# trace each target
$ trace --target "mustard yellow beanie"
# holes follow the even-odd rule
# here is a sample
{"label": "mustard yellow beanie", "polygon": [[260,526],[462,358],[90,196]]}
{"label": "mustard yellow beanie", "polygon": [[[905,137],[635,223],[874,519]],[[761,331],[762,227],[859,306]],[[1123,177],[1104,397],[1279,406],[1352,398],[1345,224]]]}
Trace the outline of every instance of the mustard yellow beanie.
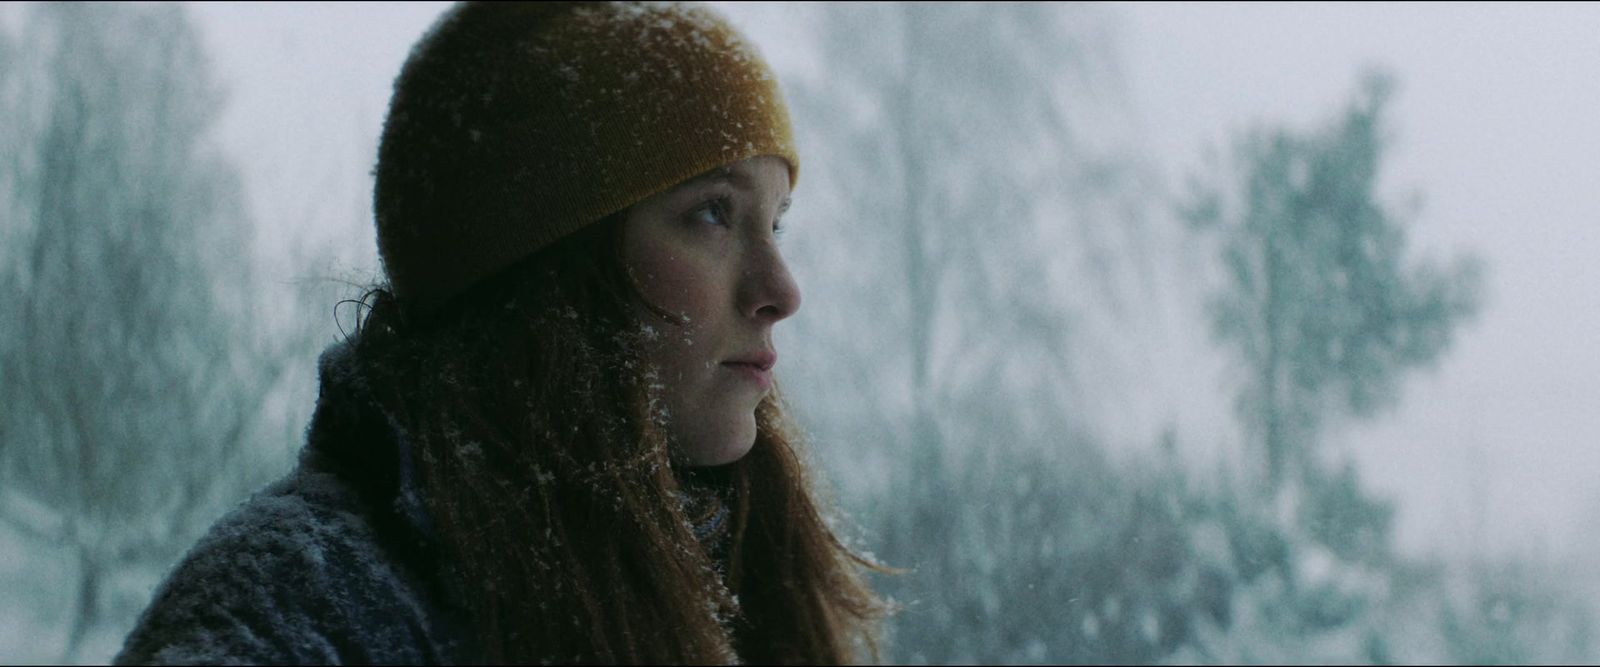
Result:
{"label": "mustard yellow beanie", "polygon": [[699,5],[647,3],[468,2],[451,8],[414,48],[396,81],[379,148],[374,196],[379,253],[396,298],[407,314],[426,315],[476,283],[580,228],[707,170],[758,155],[778,155],[789,161],[791,185],[799,170],[787,111],[774,76],[754,48],[715,11]]}

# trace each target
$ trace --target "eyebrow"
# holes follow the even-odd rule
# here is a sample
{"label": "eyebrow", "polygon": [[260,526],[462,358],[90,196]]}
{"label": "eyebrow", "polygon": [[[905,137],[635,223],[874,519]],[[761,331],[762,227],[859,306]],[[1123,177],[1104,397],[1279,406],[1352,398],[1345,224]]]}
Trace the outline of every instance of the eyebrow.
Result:
{"label": "eyebrow", "polygon": [[[704,172],[681,183],[676,189],[690,189],[718,183],[729,183],[741,189],[748,190],[753,189],[753,183],[750,177],[746,174],[735,172],[730,165],[723,165]],[[788,195],[781,203],[776,214],[779,218],[788,211],[792,203],[792,195]]]}
{"label": "eyebrow", "polygon": [[723,182],[731,183],[742,189],[750,189],[751,184],[749,179],[746,175],[737,173],[732,170],[731,166],[723,165],[710,170],[693,177],[682,183],[679,187],[688,188]]}

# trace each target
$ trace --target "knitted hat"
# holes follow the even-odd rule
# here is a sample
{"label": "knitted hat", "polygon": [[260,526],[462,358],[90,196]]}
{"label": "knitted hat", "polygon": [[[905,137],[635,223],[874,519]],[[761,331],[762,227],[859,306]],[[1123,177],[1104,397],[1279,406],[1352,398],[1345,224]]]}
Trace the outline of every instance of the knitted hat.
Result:
{"label": "knitted hat", "polygon": [[787,111],[774,76],[756,51],[716,11],[695,5],[644,3],[469,2],[451,8],[415,46],[396,81],[379,149],[374,198],[379,252],[396,298],[406,312],[424,316],[474,284],[578,229],[710,169],[758,155],[778,155],[788,160],[792,184],[799,170]]}

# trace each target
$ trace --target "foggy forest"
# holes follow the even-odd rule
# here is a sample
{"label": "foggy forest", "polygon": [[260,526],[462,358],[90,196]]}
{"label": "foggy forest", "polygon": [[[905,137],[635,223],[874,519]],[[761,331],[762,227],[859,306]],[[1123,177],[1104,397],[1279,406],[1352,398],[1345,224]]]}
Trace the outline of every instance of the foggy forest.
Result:
{"label": "foggy forest", "polygon": [[[1600,660],[1600,497],[1587,482],[1597,466],[1595,302],[1600,136],[1571,118],[1600,118],[1600,71],[1536,80],[1527,71],[1600,66],[1597,46],[1540,29],[1533,12],[1591,37],[1600,27],[1596,8],[1410,10],[1389,29],[1295,77],[1296,60],[1272,64],[1271,40],[1240,47],[1232,36],[1309,30],[1303,51],[1327,47],[1390,9],[1345,7],[1321,28],[1295,10],[1039,3],[758,3],[721,6],[768,56],[784,86],[804,164],[783,244],[806,304],[777,330],[780,383],[807,434],[839,530],[872,559],[897,570],[871,580],[898,608],[885,624],[884,663],[1592,663]],[[371,171],[388,88],[408,48],[443,6],[258,6],[66,3],[5,7],[0,20],[0,663],[106,663],[162,578],[216,518],[291,469],[316,397],[316,356],[354,326],[353,300],[380,277],[372,230]],[[1423,49],[1407,64],[1408,24],[1437,44],[1454,44],[1449,20],[1531,47],[1505,52],[1504,77],[1530,81],[1495,129],[1450,119],[1509,108],[1471,83],[1498,75]],[[1207,72],[1265,72],[1276,67],[1310,93],[1247,77],[1206,79]],[[354,19],[380,26],[357,39]],[[1459,72],[1446,86],[1426,73]]]}

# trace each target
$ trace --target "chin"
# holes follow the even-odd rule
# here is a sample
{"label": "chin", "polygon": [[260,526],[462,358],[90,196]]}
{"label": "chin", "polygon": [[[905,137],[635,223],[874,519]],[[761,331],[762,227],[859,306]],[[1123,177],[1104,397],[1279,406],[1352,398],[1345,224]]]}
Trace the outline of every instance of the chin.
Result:
{"label": "chin", "polygon": [[756,436],[755,416],[751,413],[724,428],[689,441],[697,443],[687,452],[690,465],[700,467],[720,466],[733,463],[743,458],[753,447]]}

